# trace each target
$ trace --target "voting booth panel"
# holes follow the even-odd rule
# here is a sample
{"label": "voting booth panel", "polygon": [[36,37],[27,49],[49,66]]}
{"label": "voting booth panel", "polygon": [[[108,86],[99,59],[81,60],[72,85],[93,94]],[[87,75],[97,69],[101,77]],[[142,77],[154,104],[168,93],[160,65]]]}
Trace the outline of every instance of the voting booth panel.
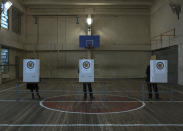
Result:
{"label": "voting booth panel", "polygon": [[79,82],[94,82],[94,60],[90,59],[83,59],[79,60]]}
{"label": "voting booth panel", "polygon": [[34,82],[39,82],[40,80],[40,60],[34,59],[24,59],[23,64],[23,82],[31,82],[29,83]]}
{"label": "voting booth panel", "polygon": [[153,83],[168,83],[168,61],[166,60],[150,60],[150,82]]}

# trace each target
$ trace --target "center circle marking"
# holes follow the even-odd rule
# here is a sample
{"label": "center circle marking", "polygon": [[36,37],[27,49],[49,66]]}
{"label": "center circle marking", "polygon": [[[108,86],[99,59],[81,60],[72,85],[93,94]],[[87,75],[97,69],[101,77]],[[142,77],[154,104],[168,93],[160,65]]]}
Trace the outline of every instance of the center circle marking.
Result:
{"label": "center circle marking", "polygon": [[83,101],[83,96],[79,95],[71,95],[69,96],[59,96],[43,99],[45,100],[40,101],[40,106],[41,106],[49,110],[61,112],[71,113],[90,114],[104,114],[117,113],[121,113],[133,111],[141,109],[145,106],[145,103],[135,98],[133,98],[122,96],[114,96],[110,95],[106,96],[106,100],[104,102],[104,96],[102,95],[95,95],[95,99],[92,101],[91,102],[89,98],[88,101]]}

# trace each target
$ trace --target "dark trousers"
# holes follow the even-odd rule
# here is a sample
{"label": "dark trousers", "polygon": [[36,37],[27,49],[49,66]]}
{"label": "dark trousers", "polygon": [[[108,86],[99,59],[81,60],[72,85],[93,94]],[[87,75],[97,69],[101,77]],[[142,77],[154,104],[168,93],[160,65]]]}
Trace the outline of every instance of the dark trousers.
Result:
{"label": "dark trousers", "polygon": [[34,90],[35,90],[37,95],[39,98],[40,99],[41,98],[39,94],[39,88],[37,83],[27,83],[27,89],[30,89],[32,95],[32,99],[34,99]]}
{"label": "dark trousers", "polygon": [[93,94],[92,90],[91,83],[83,83],[83,87],[84,97],[86,100],[87,96],[87,85],[89,90],[90,96],[90,98],[93,98]]}
{"label": "dark trousers", "polygon": [[[32,99],[34,99],[34,89],[32,87],[30,90],[32,94]],[[37,87],[36,89],[35,87],[36,93],[40,100],[40,98],[39,91]]]}
{"label": "dark trousers", "polygon": [[159,99],[159,95],[157,85],[156,83],[147,83],[147,84],[149,95],[150,100],[152,97],[152,87],[153,89],[154,90],[156,99]]}

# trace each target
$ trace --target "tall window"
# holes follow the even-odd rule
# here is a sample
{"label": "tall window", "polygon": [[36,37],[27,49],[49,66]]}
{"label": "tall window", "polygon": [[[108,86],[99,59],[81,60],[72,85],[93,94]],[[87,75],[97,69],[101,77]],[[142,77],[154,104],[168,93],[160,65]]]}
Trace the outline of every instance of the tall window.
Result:
{"label": "tall window", "polygon": [[22,33],[21,32],[21,13],[17,8],[13,7],[12,10],[12,28],[13,32],[17,33],[18,34]]}
{"label": "tall window", "polygon": [[1,66],[2,64],[1,68],[1,72],[4,72],[9,69],[5,68],[8,66],[4,66],[9,64],[9,53],[8,49],[2,48],[1,53]]}
{"label": "tall window", "polygon": [[6,29],[8,29],[8,12],[5,8],[5,4],[2,3],[1,6],[1,28]]}

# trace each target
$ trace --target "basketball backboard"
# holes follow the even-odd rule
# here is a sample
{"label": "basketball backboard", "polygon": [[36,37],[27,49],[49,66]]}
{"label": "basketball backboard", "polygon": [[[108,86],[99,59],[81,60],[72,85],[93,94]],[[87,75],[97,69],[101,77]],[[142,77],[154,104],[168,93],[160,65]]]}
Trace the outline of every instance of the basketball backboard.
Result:
{"label": "basketball backboard", "polygon": [[94,35],[90,36],[86,35],[81,35],[79,38],[79,47],[82,48],[99,48],[100,46],[100,36],[98,35]]}

